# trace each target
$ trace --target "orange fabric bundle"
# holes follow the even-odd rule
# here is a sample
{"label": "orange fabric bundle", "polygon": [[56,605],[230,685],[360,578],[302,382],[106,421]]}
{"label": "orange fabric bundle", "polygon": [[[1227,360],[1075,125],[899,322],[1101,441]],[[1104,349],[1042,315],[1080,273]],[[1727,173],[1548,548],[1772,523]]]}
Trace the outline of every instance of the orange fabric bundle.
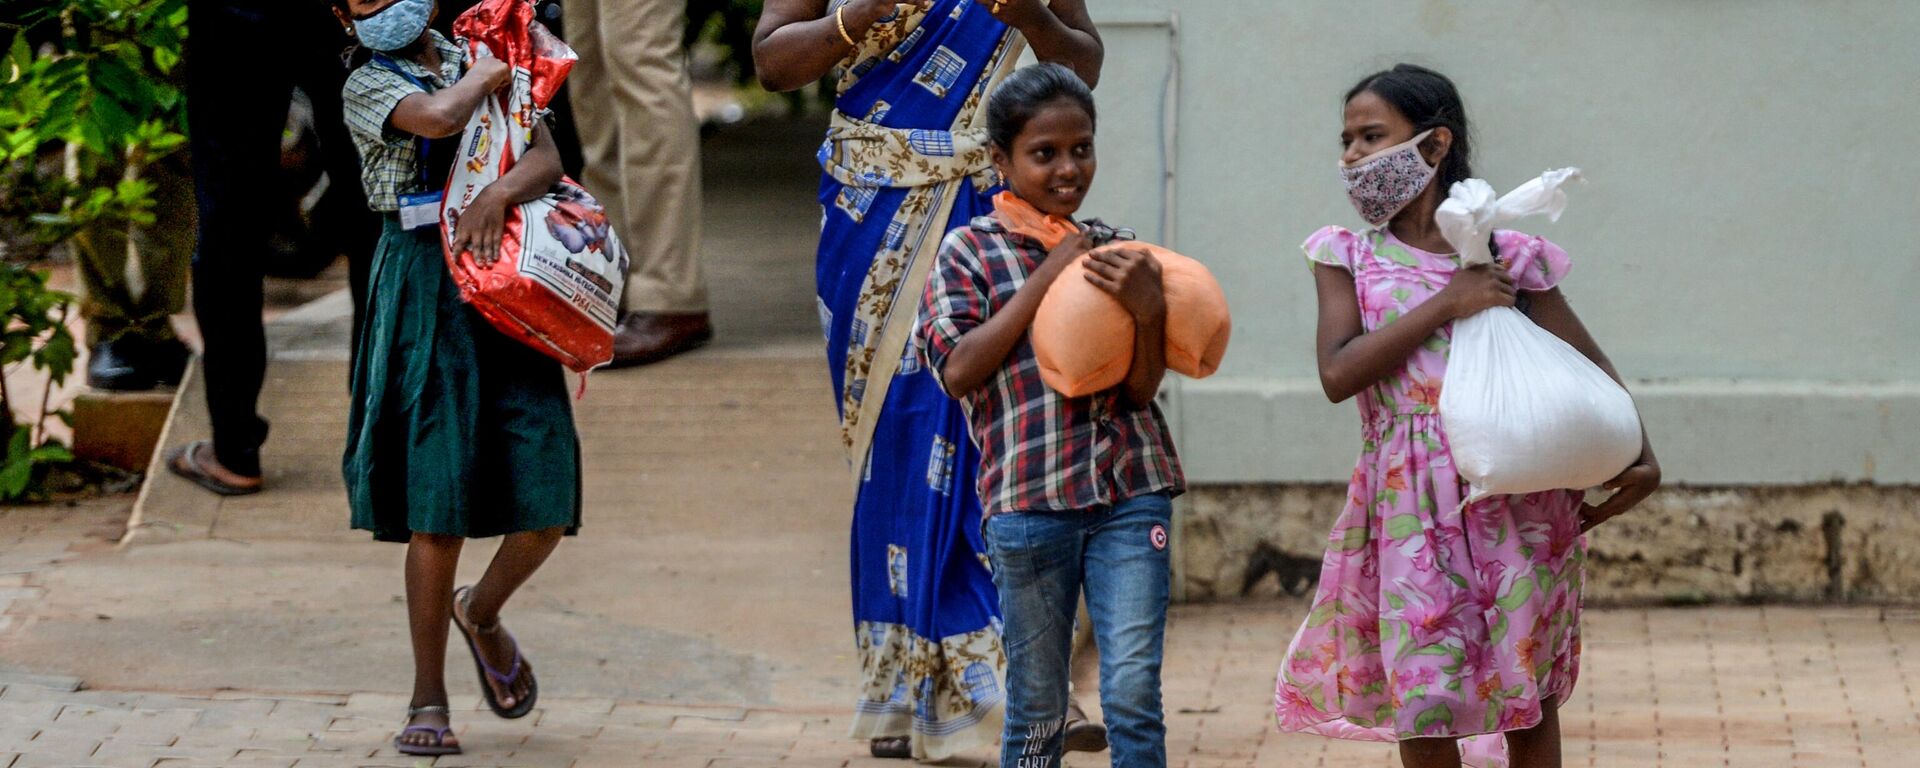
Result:
{"label": "orange fabric bundle", "polygon": [[[1132,317],[1118,300],[1085,279],[1085,256],[1064,269],[1041,303],[1029,333],[1045,383],[1063,395],[1075,398],[1103,391],[1123,382],[1132,363],[1135,328]],[[1094,252],[1129,246],[1144,248],[1160,262],[1166,305],[1166,362],[1169,369],[1193,378],[1212,376],[1224,356],[1231,332],[1231,320],[1223,290],[1204,264],[1154,244],[1122,242],[1096,248]],[[1050,249],[1079,229],[1068,220],[1044,214],[1005,191],[995,199],[997,216],[1010,230],[1036,239]]]}

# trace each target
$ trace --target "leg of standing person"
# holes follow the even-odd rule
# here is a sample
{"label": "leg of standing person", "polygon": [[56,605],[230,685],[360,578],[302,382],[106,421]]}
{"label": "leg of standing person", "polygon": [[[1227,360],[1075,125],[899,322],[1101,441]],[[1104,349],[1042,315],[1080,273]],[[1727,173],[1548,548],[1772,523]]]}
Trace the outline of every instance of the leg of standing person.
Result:
{"label": "leg of standing person", "polygon": [[81,286],[79,311],[86,326],[86,343],[90,354],[86,372],[88,386],[105,391],[140,391],[179,383],[190,353],[173,332],[169,317],[184,310],[194,222],[193,186],[185,152],[166,157],[142,170],[143,179],[155,185],[155,222],[145,225],[94,223],[77,234],[72,241],[75,265]]}
{"label": "leg of standing person", "polygon": [[[358,339],[370,277],[372,256],[381,232],[380,216],[369,209],[361,180],[359,157],[347,131],[343,114],[342,89],[350,70],[341,55],[352,41],[342,33],[325,3],[305,2],[292,25],[301,36],[288,42],[297,47],[291,58],[297,85],[307,94],[320,142],[320,155],[329,180],[327,190],[312,212],[313,234],[348,260],[350,293],[353,310],[351,339]],[[350,354],[357,354],[357,344],[350,344]]]}
{"label": "leg of standing person", "polygon": [[1561,768],[1563,763],[1560,725],[1558,719],[1558,702],[1550,698],[1541,703],[1542,720],[1532,728],[1506,733],[1512,768]]}
{"label": "leg of standing person", "polygon": [[1108,735],[1105,726],[1089,717],[1079,702],[1089,685],[1097,681],[1099,656],[1086,603],[1083,597],[1078,603],[1070,668],[1070,693],[1065,729],[1065,750],[1069,752],[1099,752],[1108,749]]}
{"label": "leg of standing person", "polygon": [[1052,768],[1058,765],[1064,748],[1063,727],[1067,709],[1069,671],[1075,608],[1082,586],[1083,524],[1080,513],[1004,513],[990,517],[983,526],[1003,618],[1004,644],[1008,655],[1006,712],[1000,763],[1003,768]]}
{"label": "leg of standing person", "polygon": [[584,162],[583,183],[604,204],[631,259],[612,367],[649,364],[700,346],[712,338],[704,276],[698,262],[701,194],[697,119],[694,114],[683,46],[685,3],[674,0],[569,0],[564,7],[570,42],[582,58],[570,78]]}
{"label": "leg of standing person", "polygon": [[258,491],[262,474],[259,453],[269,429],[257,408],[267,363],[263,316],[264,263],[269,235],[267,205],[292,89],[289,71],[276,63],[281,59],[277,42],[285,32],[282,0],[195,0],[188,5],[193,33],[187,43],[189,128],[199,216],[197,248],[193,260],[193,306],[204,341],[203,364],[213,439],[177,448],[168,462],[173,470],[220,494]]}
{"label": "leg of standing person", "polygon": [[1170,594],[1170,500],[1164,495],[1154,494],[1124,500],[1097,522],[1087,542],[1085,560],[1087,601],[1100,652],[1101,699],[1109,734],[1114,768],[1162,768],[1166,767],[1165,726],[1160,687],[1166,617]]}
{"label": "leg of standing person", "polygon": [[[550,103],[549,134],[561,156],[562,167],[567,176],[576,180],[581,178],[583,167],[581,148],[572,107],[571,85],[563,84]],[[559,0],[537,0],[535,18],[561,39],[566,40],[568,34],[564,21],[564,4]]]}
{"label": "leg of standing person", "polygon": [[[404,731],[398,742],[412,745],[458,747],[458,739],[452,735],[444,670],[453,600],[452,591],[464,539],[454,536],[415,533],[409,543],[406,560],[405,580],[411,641],[415,665],[415,674],[407,726],[419,729]],[[429,731],[420,729],[449,729]]]}
{"label": "leg of standing person", "polygon": [[1451,738],[1421,738],[1404,740],[1398,743],[1402,764],[1405,768],[1461,768],[1462,762],[1458,740]]}
{"label": "leg of standing person", "polygon": [[482,578],[467,593],[467,602],[456,607],[460,621],[473,631],[475,649],[486,667],[503,672],[506,680],[489,676],[487,683],[503,708],[512,709],[531,693],[534,679],[532,665],[522,656],[513,636],[501,628],[500,612],[508,600],[545,562],[563,538],[564,528],[512,533],[506,536]]}

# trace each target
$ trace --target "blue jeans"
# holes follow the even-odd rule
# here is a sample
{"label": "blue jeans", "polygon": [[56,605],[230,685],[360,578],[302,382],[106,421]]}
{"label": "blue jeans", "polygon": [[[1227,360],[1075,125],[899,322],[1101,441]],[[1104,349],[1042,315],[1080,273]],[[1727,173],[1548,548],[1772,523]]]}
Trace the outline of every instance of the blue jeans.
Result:
{"label": "blue jeans", "polygon": [[1111,508],[1061,513],[1003,513],[990,517],[984,527],[1002,612],[1008,660],[1006,713],[1001,768],[1052,768],[1059,765],[1068,697],[1069,665],[1077,599],[1084,588],[1100,656],[1101,695],[1114,768],[1163,768],[1166,764],[1165,729],[1161,696],[1161,670],[1170,582],[1169,536],[1171,504],[1167,495],[1155,494],[1128,499]]}

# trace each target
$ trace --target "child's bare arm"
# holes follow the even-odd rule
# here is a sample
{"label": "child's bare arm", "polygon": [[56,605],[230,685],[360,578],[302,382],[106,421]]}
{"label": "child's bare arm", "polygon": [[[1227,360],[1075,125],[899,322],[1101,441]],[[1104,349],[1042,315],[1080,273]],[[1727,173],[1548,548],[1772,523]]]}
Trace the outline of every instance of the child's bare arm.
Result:
{"label": "child's bare arm", "polygon": [[1144,249],[1123,247],[1098,252],[1090,256],[1086,274],[1088,281],[1115,297],[1127,309],[1134,320],[1135,332],[1132,361],[1123,386],[1129,402],[1136,408],[1146,408],[1157,394],[1165,373],[1165,330],[1166,308],[1159,261]]}
{"label": "child's bare arm", "polygon": [[423,92],[410,95],[398,102],[388,118],[394,128],[406,133],[431,139],[445,138],[460,133],[483,98],[507,84],[512,79],[512,67],[496,59],[484,57],[475,59],[469,71],[452,86],[430,93]]}
{"label": "child's bare arm", "polygon": [[1056,247],[1007,303],[984,322],[963,334],[942,366],[940,378],[950,396],[961,399],[979,389],[1001,368],[1030,326],[1041,301],[1061,271],[1075,258],[1089,249],[1091,243],[1083,233],[1069,238]]}
{"label": "child's bare arm", "polygon": [[1340,267],[1322,264],[1314,267],[1320,313],[1316,345],[1320,375],[1325,393],[1332,402],[1342,402],[1400,370],[1411,355],[1446,323],[1493,306],[1513,306],[1516,294],[1512,278],[1504,269],[1488,266],[1459,269],[1441,292],[1394,321],[1374,331],[1366,333],[1358,307],[1357,292],[1352,275]]}
{"label": "child's bare arm", "polygon": [[545,194],[561,179],[563,172],[558,152],[543,123],[536,121],[533,140],[527,151],[508,172],[479,191],[459,217],[452,245],[455,253],[471,251],[478,265],[486,266],[496,262],[504,228],[504,213],[509,206],[535,199]]}
{"label": "child's bare arm", "polygon": [[1020,31],[1039,60],[1063,65],[1073,70],[1091,89],[1098,84],[1104,59],[1104,46],[1097,28],[1086,7],[1086,0],[1007,0],[980,3],[989,6],[997,18]]}
{"label": "child's bare arm", "polygon": [[[1537,324],[1579,351],[1625,388],[1625,382],[1580,320],[1561,291],[1556,288],[1545,291],[1529,292],[1530,304],[1529,317]],[[1661,473],[1658,461],[1643,428],[1643,450],[1637,462],[1604,486],[1617,492],[1601,504],[1583,510],[1583,532],[1630,509],[1652,494],[1660,485]]]}

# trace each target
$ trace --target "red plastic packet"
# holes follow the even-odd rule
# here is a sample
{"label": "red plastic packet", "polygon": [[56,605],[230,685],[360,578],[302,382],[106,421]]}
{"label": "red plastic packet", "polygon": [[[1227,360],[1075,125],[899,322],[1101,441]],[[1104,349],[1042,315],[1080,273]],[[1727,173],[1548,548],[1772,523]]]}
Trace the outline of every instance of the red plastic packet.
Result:
{"label": "red plastic packet", "polygon": [[508,208],[498,261],[483,268],[467,252],[455,253],[451,245],[458,218],[482,188],[510,170],[530,144],[535,124],[577,60],[573,51],[534,20],[534,0],[485,0],[461,15],[452,26],[457,37],[465,40],[470,58],[488,54],[514,67],[513,83],[487,99],[469,120],[451,170],[442,212],[443,249],[460,296],[501,332],[554,358],[576,371],[587,371],[611,360],[614,330],[629,260],[611,227],[603,207],[580,184],[566,177],[546,196]]}

